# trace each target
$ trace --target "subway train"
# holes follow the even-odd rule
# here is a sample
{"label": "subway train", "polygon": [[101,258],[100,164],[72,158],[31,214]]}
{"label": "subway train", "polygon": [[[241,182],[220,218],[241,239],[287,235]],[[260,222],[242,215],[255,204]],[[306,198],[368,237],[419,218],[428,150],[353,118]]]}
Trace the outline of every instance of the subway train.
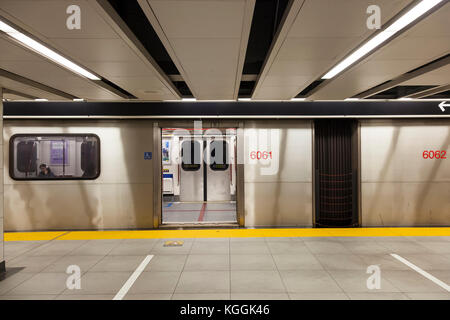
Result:
{"label": "subway train", "polygon": [[4,231],[142,229],[192,227],[337,227],[408,226],[450,226],[450,118],[373,118],[254,118],[201,117],[167,118],[68,118],[62,119],[5,117],[4,122]]}

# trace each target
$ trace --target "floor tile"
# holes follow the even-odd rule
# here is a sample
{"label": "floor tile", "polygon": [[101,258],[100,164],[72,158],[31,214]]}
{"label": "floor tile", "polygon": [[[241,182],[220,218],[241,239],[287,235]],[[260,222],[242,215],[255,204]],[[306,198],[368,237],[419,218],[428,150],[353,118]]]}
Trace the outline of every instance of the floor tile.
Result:
{"label": "floor tile", "polygon": [[230,300],[230,294],[228,293],[196,293],[198,294],[192,293],[176,293],[172,295],[172,300]]}
{"label": "floor tile", "polygon": [[383,276],[387,278],[390,282],[402,292],[406,293],[411,292],[445,292],[445,290],[439,286],[428,279],[419,274],[415,271],[400,271],[388,270],[383,273]]}
{"label": "floor tile", "polygon": [[289,296],[291,300],[349,300],[349,297],[344,293],[337,292],[331,293],[322,293],[312,292],[308,292],[306,293],[289,293]]}
{"label": "floor tile", "polygon": [[450,243],[447,241],[438,241],[430,242],[432,241],[429,241],[421,243],[422,246],[428,249],[430,253],[445,254],[450,254]]}
{"label": "floor tile", "polygon": [[54,300],[57,296],[58,295],[52,294],[49,295],[43,294],[39,295],[6,295],[0,296],[0,300]]}
{"label": "floor tile", "polygon": [[343,245],[353,254],[371,255],[376,254],[388,254],[392,251],[391,250],[377,243],[373,242],[363,242],[358,241],[354,242],[344,242]]}
{"label": "floor tile", "polygon": [[174,292],[177,283],[180,276],[180,272],[153,271],[155,272],[143,272],[138,278],[129,291],[129,294],[136,294],[159,293],[168,293],[172,294]]}
{"label": "floor tile", "polygon": [[125,300],[170,300],[172,296],[172,293],[147,293],[145,294],[128,294],[122,299]]}
{"label": "floor tile", "polygon": [[53,262],[43,269],[41,272],[61,272],[66,273],[68,267],[74,265],[78,266],[83,274],[86,272],[93,266],[101,260],[103,256],[96,256],[90,255],[92,256],[65,256],[58,259]]}
{"label": "floor tile", "polygon": [[385,292],[396,293],[401,291],[389,281],[384,275],[383,271],[381,271],[380,285],[380,289],[369,289],[367,283],[368,279],[372,276],[372,273],[368,274],[365,270],[363,271],[347,270],[331,270],[329,272],[332,277],[338,284],[341,289],[346,293],[387,293]]}
{"label": "floor tile", "polygon": [[239,271],[231,270],[231,293],[285,293],[286,291],[282,281],[278,272],[276,271]]}
{"label": "floor tile", "polygon": [[185,264],[188,255],[177,254],[175,255],[154,255],[154,256],[146,267],[144,271],[151,271],[149,272],[158,271],[181,271]]}
{"label": "floor tile", "polygon": [[268,246],[265,242],[257,241],[244,241],[240,242],[231,242],[230,245],[230,253],[231,255],[242,254],[268,254],[272,253],[269,250]]}
{"label": "floor tile", "polygon": [[351,254],[316,254],[315,257],[326,270],[366,270],[368,266],[362,259],[355,255]]}
{"label": "floor tile", "polygon": [[312,253],[317,254],[322,254],[320,253],[328,254],[326,253],[333,254],[351,254],[351,251],[347,248],[341,243],[336,241],[309,241],[309,240],[304,242],[305,244]]}
{"label": "floor tile", "polygon": [[271,255],[259,254],[260,255],[254,254],[247,255],[230,255],[231,263],[231,270],[276,270],[276,266],[274,261]]}
{"label": "floor tile", "polygon": [[[156,241],[150,242],[146,242],[148,241],[143,242],[139,241],[140,242],[134,241],[136,242],[125,242],[120,244],[111,250],[108,254],[109,255],[117,255],[121,256],[128,255],[134,256],[141,255],[146,255],[150,254],[152,250],[156,243]],[[134,240],[136,239],[131,239]]]}
{"label": "floor tile", "polygon": [[385,242],[380,242],[381,245],[385,247],[391,251],[390,253],[395,253],[400,255],[403,254],[419,254],[424,253],[422,254],[430,253],[430,249],[420,244],[410,241],[383,241]]}
{"label": "floor tile", "polygon": [[272,254],[305,254],[310,252],[303,242],[298,241],[296,242],[269,242],[268,245],[269,249]]}
{"label": "floor tile", "polygon": [[199,241],[197,241],[193,243],[190,254],[229,254],[229,244],[230,243],[221,241],[215,242]]}
{"label": "floor tile", "polygon": [[11,261],[7,261],[8,267],[17,268],[19,267],[24,269],[20,272],[27,272],[36,273],[41,271],[60,258],[60,256],[21,256]]}
{"label": "floor tile", "polygon": [[40,273],[26,280],[11,290],[6,293],[6,295],[18,296],[19,295],[56,295],[62,293],[66,288],[66,282],[68,275],[60,273]]}
{"label": "floor tile", "polygon": [[57,300],[112,300],[115,295],[113,294],[61,294],[54,299]]}
{"label": "floor tile", "polygon": [[63,256],[68,254],[72,251],[83,245],[87,241],[52,241],[45,244],[28,252],[26,255],[33,256]]}
{"label": "floor tile", "polygon": [[414,300],[450,300],[450,293],[426,293],[420,292],[422,293],[416,293],[410,292],[405,294],[411,299]]}
{"label": "floor tile", "polygon": [[447,270],[450,274],[450,259],[440,254],[403,254],[402,257],[417,266],[423,270]]}
{"label": "floor tile", "polygon": [[410,300],[410,299],[406,294],[400,293],[347,293],[351,300]]}
{"label": "floor tile", "polygon": [[91,272],[105,272],[124,271],[128,271],[132,272],[136,270],[136,269],[145,258],[145,256],[124,256],[115,255],[111,256],[106,256],[102,259],[89,270]]}
{"label": "floor tile", "polygon": [[323,268],[319,261],[310,253],[305,253],[307,254],[303,254],[295,255],[291,254],[273,255],[273,260],[274,258],[278,270],[323,270]]}
{"label": "floor tile", "polygon": [[17,272],[10,274],[12,269],[8,267],[6,273],[6,277],[2,280],[0,282],[0,295],[2,295],[6,293],[15,287],[19,285],[25,281],[29,279],[35,275],[35,273]]}
{"label": "floor tile", "polygon": [[289,293],[321,292],[326,293],[342,292],[342,291],[330,275],[326,271],[318,270],[296,270],[294,271],[291,270],[287,271],[280,271],[281,276],[284,283]]}
{"label": "floor tile", "polygon": [[175,293],[225,293],[230,291],[230,276],[229,271],[183,271],[180,277]]}
{"label": "floor tile", "polygon": [[229,255],[223,254],[209,254],[211,255],[203,254],[190,254],[187,258],[184,268],[185,271],[194,271],[209,270],[213,271],[228,270],[230,269],[230,259]]}
{"label": "floor tile", "polygon": [[286,293],[231,293],[231,299],[234,300],[289,300],[289,295]]}
{"label": "floor tile", "polygon": [[106,240],[104,240],[100,242],[97,242],[100,240],[90,240],[85,243],[79,247],[69,253],[69,255],[74,255],[78,256],[87,255],[99,255],[103,256],[109,254],[114,248],[118,246],[120,242],[116,241],[110,241],[106,242]]}
{"label": "floor tile", "polygon": [[378,265],[382,271],[385,270],[410,270],[409,267],[399,261],[388,254],[383,254],[385,255],[358,255],[365,263],[367,266],[372,265]]}
{"label": "floor tile", "polygon": [[103,294],[116,294],[122,287],[131,275],[131,272],[89,272],[81,276],[81,289],[75,289],[71,290],[67,289],[63,292],[63,295],[81,295],[88,294],[92,295]]}

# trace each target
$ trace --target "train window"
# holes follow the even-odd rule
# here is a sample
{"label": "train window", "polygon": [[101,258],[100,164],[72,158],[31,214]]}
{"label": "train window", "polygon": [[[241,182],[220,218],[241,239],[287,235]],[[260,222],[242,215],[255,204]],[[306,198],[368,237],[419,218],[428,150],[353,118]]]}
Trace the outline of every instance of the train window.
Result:
{"label": "train window", "polygon": [[181,155],[182,161],[181,165],[183,170],[188,171],[196,171],[200,169],[201,165],[201,146],[199,141],[183,141],[181,145]]}
{"label": "train window", "polygon": [[227,170],[229,166],[228,155],[228,144],[226,141],[220,140],[215,140],[210,143],[210,168],[215,171],[222,171]]}
{"label": "train window", "polygon": [[91,134],[69,134],[59,135],[55,134],[29,135],[20,134],[13,136],[10,140],[10,161],[9,170],[11,178],[18,180],[56,180],[79,179],[96,179],[100,173],[100,141],[97,135]]}

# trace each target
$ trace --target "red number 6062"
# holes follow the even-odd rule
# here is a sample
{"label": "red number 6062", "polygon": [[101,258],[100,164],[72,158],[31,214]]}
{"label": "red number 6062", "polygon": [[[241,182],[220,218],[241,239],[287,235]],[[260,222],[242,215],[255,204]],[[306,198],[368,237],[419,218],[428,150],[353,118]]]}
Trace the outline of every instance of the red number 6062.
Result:
{"label": "red number 6062", "polygon": [[446,151],[444,150],[440,151],[426,150],[423,153],[423,158],[426,159],[447,159],[446,155]]}

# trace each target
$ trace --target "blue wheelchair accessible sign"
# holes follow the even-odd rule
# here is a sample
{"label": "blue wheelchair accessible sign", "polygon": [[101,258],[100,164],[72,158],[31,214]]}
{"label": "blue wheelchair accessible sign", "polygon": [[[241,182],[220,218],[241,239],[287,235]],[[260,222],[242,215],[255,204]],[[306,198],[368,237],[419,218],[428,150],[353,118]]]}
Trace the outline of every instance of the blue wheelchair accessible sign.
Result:
{"label": "blue wheelchair accessible sign", "polygon": [[152,152],[144,152],[144,160],[151,160],[152,158]]}

